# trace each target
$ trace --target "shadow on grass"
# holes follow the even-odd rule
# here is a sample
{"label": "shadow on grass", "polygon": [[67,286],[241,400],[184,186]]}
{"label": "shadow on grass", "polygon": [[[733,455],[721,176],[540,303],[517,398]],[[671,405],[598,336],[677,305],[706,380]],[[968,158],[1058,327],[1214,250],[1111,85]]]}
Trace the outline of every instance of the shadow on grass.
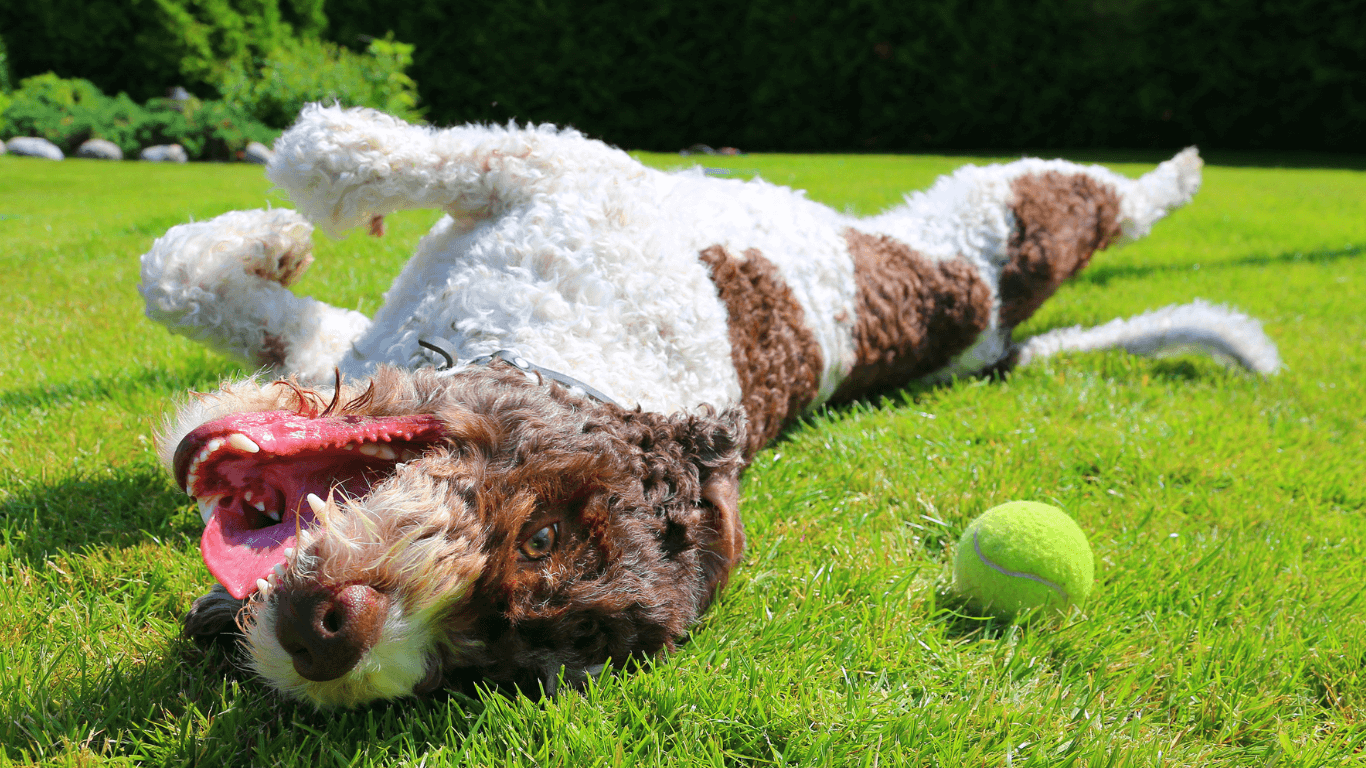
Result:
{"label": "shadow on grass", "polygon": [[[1260,267],[1290,264],[1320,264],[1361,257],[1366,254],[1366,246],[1350,245],[1342,248],[1287,252],[1277,255],[1253,255],[1227,261],[1221,261],[1198,265],[1199,270],[1220,270],[1245,267]],[[1176,264],[1136,265],[1092,265],[1072,279],[1076,282],[1104,286],[1116,279],[1139,279],[1162,273],[1190,272],[1197,268],[1195,264]]]}
{"label": "shadow on grass", "polygon": [[11,726],[0,728],[7,735],[0,753],[22,761],[22,753],[71,756],[82,747],[96,754],[137,758],[139,762],[227,766],[298,763],[366,755],[380,758],[397,751],[420,752],[457,745],[478,726],[486,702],[456,693],[377,704],[348,711],[320,710],[281,698],[249,674],[231,649],[215,645],[203,650],[186,640],[172,639],[163,652],[147,659],[81,667],[57,686],[33,686],[25,699],[0,705]]}
{"label": "shadow on grass", "polygon": [[104,476],[75,475],[50,482],[32,481],[22,485],[0,503],[0,527],[11,558],[37,565],[59,551],[71,552],[96,547],[126,548],[151,541],[183,540],[192,548],[202,532],[198,516],[180,509],[187,506],[186,497],[172,486],[160,469],[149,466],[116,469]]}
{"label": "shadow on grass", "polygon": [[143,368],[105,376],[93,376],[54,384],[17,388],[0,393],[0,408],[7,410],[29,410],[63,405],[74,402],[87,402],[117,399],[121,395],[130,391],[163,390],[173,396],[182,396],[190,389],[208,390],[215,388],[220,380],[240,370],[226,361],[213,361],[208,364],[187,365],[179,369]]}

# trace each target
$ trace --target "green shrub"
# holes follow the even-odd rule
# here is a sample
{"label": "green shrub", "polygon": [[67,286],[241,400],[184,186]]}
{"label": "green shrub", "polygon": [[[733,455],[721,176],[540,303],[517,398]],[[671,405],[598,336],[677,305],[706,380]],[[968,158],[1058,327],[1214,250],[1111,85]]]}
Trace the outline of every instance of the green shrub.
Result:
{"label": "green shrub", "polygon": [[396,41],[390,36],[372,41],[368,53],[358,53],[329,42],[313,39],[291,39],[275,47],[258,62],[234,64],[217,84],[224,100],[241,106],[246,112],[267,125],[283,128],[293,123],[305,102],[338,102],[345,106],[370,106],[410,120],[419,120],[416,83],[404,72],[412,62],[413,46]]}
{"label": "green shrub", "polygon": [[33,75],[48,71],[87,78],[106,92],[124,91],[139,101],[166,96],[170,87],[183,86],[208,100],[234,103],[252,120],[282,129],[293,121],[305,101],[324,100],[374,107],[417,120],[417,86],[404,70],[412,63],[413,47],[387,37],[373,42],[367,51],[354,51],[320,39],[326,23],[321,0],[9,0],[0,4],[0,39],[8,45],[11,63],[18,74]]}
{"label": "green shrub", "polygon": [[152,99],[143,107],[122,93],[110,98],[88,80],[63,78],[47,73],[23,80],[8,106],[0,115],[0,136],[32,135],[46,138],[70,153],[88,138],[102,138],[117,144],[127,156],[134,157],[143,146],[179,142],[193,159],[234,160],[252,139],[269,145],[279,133],[255,121],[239,106],[217,101]]}
{"label": "green shrub", "polygon": [[140,128],[138,136],[143,146],[173,143],[180,143],[192,159],[227,161],[238,159],[250,141],[258,141],[268,146],[272,144],[280,132],[253,120],[239,105],[217,100],[207,101],[192,98],[187,101],[164,99],[150,99],[146,108],[147,119]]}
{"label": "green shrub", "polygon": [[0,3],[0,33],[5,41],[15,76],[29,76],[52,70],[60,75],[87,77],[107,92],[125,91],[138,101],[167,94],[169,87],[181,85],[203,95],[217,97],[212,84],[231,68],[260,58],[293,36],[318,36],[327,22],[322,14],[322,0],[6,0]]}

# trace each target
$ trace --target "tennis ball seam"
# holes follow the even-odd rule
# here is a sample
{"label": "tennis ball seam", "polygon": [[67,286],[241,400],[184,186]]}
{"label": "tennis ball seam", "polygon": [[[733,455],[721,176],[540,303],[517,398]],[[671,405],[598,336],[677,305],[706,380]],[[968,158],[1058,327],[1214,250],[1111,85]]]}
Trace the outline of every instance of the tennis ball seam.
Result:
{"label": "tennis ball seam", "polygon": [[1062,586],[1042,577],[1032,573],[1010,570],[994,562],[982,552],[978,537],[978,531],[972,531],[973,546],[976,554],[980,561],[993,570],[1001,574],[1011,577],[1025,578],[1045,586],[1057,592],[1064,601],[1069,601],[1070,599],[1066,591]]}

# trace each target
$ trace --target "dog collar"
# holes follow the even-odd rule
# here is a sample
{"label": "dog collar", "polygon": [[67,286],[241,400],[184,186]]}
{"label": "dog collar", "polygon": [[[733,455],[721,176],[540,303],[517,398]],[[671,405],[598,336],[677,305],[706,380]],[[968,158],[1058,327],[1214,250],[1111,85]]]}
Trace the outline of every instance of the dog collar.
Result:
{"label": "dog collar", "polygon": [[[543,378],[560,384],[573,392],[580,393],[599,402],[620,407],[618,403],[603,393],[568,375],[537,365],[509,350],[504,349],[468,361],[467,366],[485,366],[501,361],[528,373],[538,374]],[[418,344],[444,358],[444,364],[436,368],[440,372],[454,369],[457,363],[457,357],[449,350],[455,346],[446,339],[439,337],[432,337],[428,339],[418,339]]]}

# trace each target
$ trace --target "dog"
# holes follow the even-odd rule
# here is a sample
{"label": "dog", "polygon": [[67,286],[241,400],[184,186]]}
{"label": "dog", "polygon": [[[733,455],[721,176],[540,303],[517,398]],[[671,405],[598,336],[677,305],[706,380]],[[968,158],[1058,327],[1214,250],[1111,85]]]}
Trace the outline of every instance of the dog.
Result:
{"label": "dog", "polygon": [[[1101,248],[1139,237],[1198,191],[1202,162],[1192,147],[1135,180],[1096,166],[1029,159],[988,167],[966,166],[878,217],[845,216],[782,186],[647,169],[624,152],[570,130],[544,126],[421,128],[374,111],[312,105],[278,141],[267,174],[299,208],[237,212],[172,228],[141,258],[147,316],[264,371],[182,404],[158,440],[161,461],[205,517],[202,552],[217,585],[184,618],[186,635],[240,642],[249,667],[285,695],[322,707],[348,707],[482,682],[545,695],[613,668],[644,662],[680,642],[725,585],[746,546],[739,505],[741,473],[755,453],[802,413],[894,387],[1003,370],[1067,350],[1122,348],[1149,355],[1192,346],[1264,374],[1278,369],[1277,351],[1255,320],[1199,301],[1092,328],[1063,329],[1017,343],[1011,333]],[[409,207],[444,210],[371,318],[287,290],[310,264],[313,226],[335,235],[360,226],[381,234],[384,216]]]}

